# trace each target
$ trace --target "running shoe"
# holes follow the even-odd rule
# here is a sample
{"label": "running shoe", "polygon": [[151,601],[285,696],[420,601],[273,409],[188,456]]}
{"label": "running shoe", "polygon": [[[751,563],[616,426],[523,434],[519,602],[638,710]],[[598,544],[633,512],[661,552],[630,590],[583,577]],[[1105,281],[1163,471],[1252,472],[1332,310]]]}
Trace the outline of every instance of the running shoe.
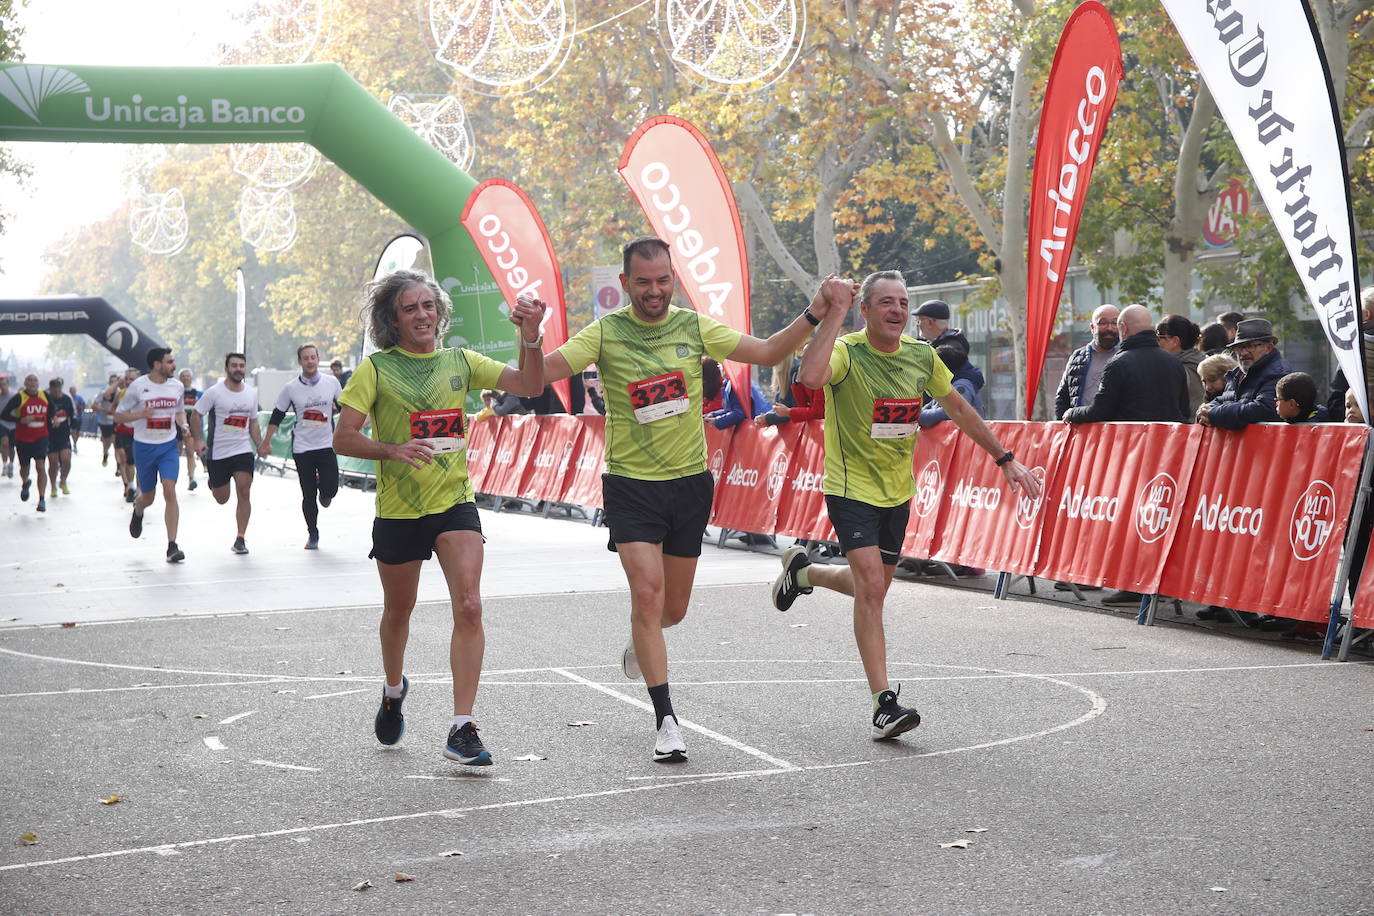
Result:
{"label": "running shoe", "polygon": [[108,456],[102,457],[102,464],[101,462],[102,467],[108,467]]}
{"label": "running shoe", "polygon": [[485,748],[478,734],[478,730],[473,722],[467,722],[461,728],[455,727],[451,728],[443,754],[447,758],[455,760],[464,765],[477,766],[491,766],[492,760],[490,752]]}
{"label": "running shoe", "polygon": [[317,531],[309,533],[307,542],[304,549],[309,550],[317,550],[319,543],[319,535]]}
{"label": "running shoe", "polygon": [[775,581],[772,590],[773,605],[780,611],[786,611],[791,607],[797,597],[804,594],[812,594],[812,587],[801,587],[797,581],[797,573],[811,564],[805,546],[795,545],[785,550],[781,557],[783,571]]}
{"label": "running shoe", "polygon": [[190,478],[188,486],[188,490],[193,491],[198,488],[198,483],[195,478]]}
{"label": "running shoe", "polygon": [[873,740],[882,740],[894,738],[918,726],[921,720],[919,713],[913,708],[905,708],[898,704],[897,700],[900,690],[900,684],[896,691],[886,689],[880,693],[878,707],[872,715]]}
{"label": "running shoe", "polygon": [[132,538],[140,538],[143,527],[143,515],[136,509],[132,511],[129,527],[129,531]]}
{"label": "running shoe", "polygon": [[625,676],[631,680],[642,680],[642,673],[637,661],[632,637],[627,643],[622,655],[622,668]]}
{"label": "running shoe", "polygon": [[134,503],[137,497],[136,489],[132,487],[127,487],[125,495],[125,501],[128,503]]}
{"label": "running shoe", "polygon": [[184,552],[180,550],[175,541],[171,541],[168,545],[166,556],[167,563],[177,563],[183,561],[185,558]]}
{"label": "running shoe", "polygon": [[245,555],[249,553],[244,537],[237,537],[232,545],[231,550],[235,553],[241,555]]}
{"label": "running shoe", "polygon": [[653,760],[657,762],[681,762],[687,760],[687,750],[677,721],[675,716],[666,716],[659,727],[653,754]]}
{"label": "running shoe", "polygon": [[21,501],[27,501],[29,497],[31,488],[30,481],[25,480],[22,482],[20,495]]}
{"label": "running shoe", "polygon": [[330,506],[332,501],[332,497],[320,496],[318,500],[321,507],[326,508]]}
{"label": "running shoe", "polygon": [[402,705],[408,692],[408,679],[403,675],[401,697],[387,697],[384,688],[382,700],[374,721],[374,731],[378,741],[384,745],[395,745],[404,734],[404,716],[402,712]]}
{"label": "running shoe", "polygon": [[67,483],[63,482],[60,486],[61,493],[64,495],[70,495],[70,491]]}
{"label": "running shoe", "polygon": [[36,511],[41,512],[46,512],[46,504],[43,498],[40,497],[37,503],[36,507]]}
{"label": "running shoe", "polygon": [[58,489],[56,484],[53,484],[51,491],[51,498],[57,498],[59,494]]}

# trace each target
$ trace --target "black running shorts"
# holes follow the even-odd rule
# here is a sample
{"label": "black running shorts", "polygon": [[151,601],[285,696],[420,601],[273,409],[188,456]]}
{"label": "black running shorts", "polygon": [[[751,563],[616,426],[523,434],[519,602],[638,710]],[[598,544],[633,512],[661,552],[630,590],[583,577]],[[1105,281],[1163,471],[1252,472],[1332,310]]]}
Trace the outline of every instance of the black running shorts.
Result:
{"label": "black running shorts", "polygon": [[223,459],[210,459],[205,462],[208,474],[208,484],[211,489],[217,489],[228,485],[234,473],[241,472],[253,473],[255,468],[255,455],[251,452],[246,452]]}
{"label": "black running shorts", "polygon": [[443,512],[412,519],[375,518],[373,528],[373,547],[368,557],[388,565],[396,565],[431,558],[438,536],[447,531],[473,531],[481,533],[479,514],[473,501],[457,504]]}
{"label": "black running shorts", "polygon": [[602,476],[603,504],[613,543],[642,542],[662,544],[663,554],[682,557],[700,557],[702,538],[709,521],[714,491],[714,478],[708,470],[692,476],[661,481],[643,480],[608,474]]}
{"label": "black running shorts", "polygon": [[837,534],[841,547],[846,553],[858,548],[876,546],[880,549],[883,564],[891,566],[896,565],[900,556],[909,517],[910,501],[891,507],[878,507],[861,501],[827,494],[825,498],[829,518]]}
{"label": "black running shorts", "polygon": [[18,458],[22,461],[42,461],[46,459],[49,453],[49,438],[45,436],[33,442],[16,441],[15,447]]}
{"label": "black running shorts", "polygon": [[134,438],[132,434],[125,434],[117,432],[114,435],[114,444],[116,448],[124,451],[127,459],[132,461],[133,446]]}

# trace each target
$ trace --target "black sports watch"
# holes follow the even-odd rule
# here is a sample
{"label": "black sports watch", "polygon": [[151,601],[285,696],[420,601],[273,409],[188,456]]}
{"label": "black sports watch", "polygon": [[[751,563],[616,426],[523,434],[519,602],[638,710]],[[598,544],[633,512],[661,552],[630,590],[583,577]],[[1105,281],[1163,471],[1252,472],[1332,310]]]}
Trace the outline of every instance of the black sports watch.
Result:
{"label": "black sports watch", "polygon": [[1014,455],[1012,451],[1008,450],[1000,457],[995,459],[995,463],[999,468],[1014,460]]}

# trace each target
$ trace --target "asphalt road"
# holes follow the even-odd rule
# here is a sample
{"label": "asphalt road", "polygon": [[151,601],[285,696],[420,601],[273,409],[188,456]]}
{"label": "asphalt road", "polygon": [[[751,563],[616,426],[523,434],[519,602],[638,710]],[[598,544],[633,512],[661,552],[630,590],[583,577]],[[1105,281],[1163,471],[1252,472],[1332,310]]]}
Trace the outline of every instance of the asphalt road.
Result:
{"label": "asphalt road", "polygon": [[[867,737],[869,702],[852,642],[846,598],[819,592],[779,615],[766,598],[775,558],[708,547],[688,621],[670,632],[674,702],[686,726],[690,760],[675,766],[651,762],[653,723],[642,685],[625,680],[618,667],[629,602],[598,533],[578,523],[488,513],[487,651],[477,716],[496,765],[473,771],[440,757],[449,711],[447,606],[423,604],[412,628],[407,734],[396,748],[381,748],[370,733],[380,680],[363,493],[341,495],[321,554],[302,553],[289,480],[264,480],[248,558],[227,553],[228,509],[189,493],[188,564],[160,566],[158,535],[129,541],[112,478],[107,489],[77,490],[41,519],[12,508],[0,516],[15,591],[72,590],[68,578],[103,591],[7,600],[0,637],[0,764],[10,778],[1,808],[0,910],[17,913],[1210,913],[1374,913],[1366,879],[1372,860],[1367,766],[1374,746],[1374,672],[1367,663],[1320,663],[1312,645],[1234,638],[1223,628],[1136,626],[1131,616],[912,581],[897,582],[888,605],[891,669],[925,722],[898,742],[877,744]],[[107,539],[110,556],[91,566],[82,553],[88,539]],[[99,570],[134,570],[129,581],[103,582]],[[68,541],[68,553],[52,568],[39,563]]]}

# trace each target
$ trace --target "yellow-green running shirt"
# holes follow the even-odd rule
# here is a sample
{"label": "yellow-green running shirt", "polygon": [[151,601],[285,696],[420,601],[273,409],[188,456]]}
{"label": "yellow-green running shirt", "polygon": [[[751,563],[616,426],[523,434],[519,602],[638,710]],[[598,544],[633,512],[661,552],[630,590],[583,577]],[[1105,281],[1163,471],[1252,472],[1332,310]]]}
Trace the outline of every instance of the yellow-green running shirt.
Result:
{"label": "yellow-green running shirt", "polygon": [[[397,445],[414,437],[416,428],[424,435],[433,435],[433,421],[412,415],[428,412],[462,410],[468,391],[496,387],[505,365],[468,349],[438,349],[432,353],[416,354],[394,347],[371,354],[354,372],[339,399],[341,403],[371,417],[373,440]],[[377,461],[376,515],[381,518],[408,519],[444,512],[458,503],[473,501],[474,497],[466,466],[466,448],[433,456],[433,463],[417,468],[398,461]],[[462,433],[468,432],[465,416]]]}
{"label": "yellow-green running shirt", "polygon": [[902,335],[898,351],[886,353],[872,347],[861,330],[838,338],[830,359],[831,378],[825,387],[826,415],[824,426],[825,460],[825,494],[849,498],[880,507],[898,506],[912,497],[916,491],[912,469],[919,402],[923,392],[940,398],[952,391],[952,375],[929,344]]}
{"label": "yellow-green running shirt", "polygon": [[663,320],[653,323],[640,320],[628,305],[589,325],[558,349],[575,375],[595,362],[603,384],[607,417],[605,451],[609,474],[644,480],[669,480],[693,475],[706,470],[705,437],[703,428],[701,359],[704,353],[719,361],[734,351],[743,334],[698,312],[671,306]]}

